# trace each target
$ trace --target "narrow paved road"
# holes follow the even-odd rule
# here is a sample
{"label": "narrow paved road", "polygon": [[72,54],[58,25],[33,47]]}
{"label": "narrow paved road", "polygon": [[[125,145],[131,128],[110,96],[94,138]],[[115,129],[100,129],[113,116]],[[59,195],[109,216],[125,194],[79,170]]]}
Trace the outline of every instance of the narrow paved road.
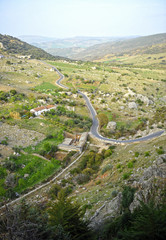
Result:
{"label": "narrow paved road", "polygon": [[[94,137],[101,141],[107,142],[110,143],[121,143],[119,144],[127,143],[131,143],[145,141],[152,139],[161,135],[164,133],[164,130],[159,131],[148,135],[146,136],[131,140],[119,140],[107,138],[100,135],[98,131],[99,127],[99,121],[98,121],[96,112],[89,99],[85,94],[78,90],[78,93],[83,97],[90,112],[92,117],[92,124],[90,132]],[[60,78],[56,81],[56,84],[61,87],[66,89],[70,89],[69,88],[61,83],[61,82],[64,78],[64,75],[55,67],[51,65],[50,66],[55,69],[55,71],[59,74]]]}

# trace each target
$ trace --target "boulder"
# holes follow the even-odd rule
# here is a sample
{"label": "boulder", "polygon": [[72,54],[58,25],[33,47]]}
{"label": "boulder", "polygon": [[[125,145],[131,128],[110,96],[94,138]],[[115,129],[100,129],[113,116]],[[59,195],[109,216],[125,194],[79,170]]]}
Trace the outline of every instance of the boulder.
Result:
{"label": "boulder", "polygon": [[153,104],[153,101],[148,98],[147,96],[143,96],[142,94],[137,94],[137,97],[136,98],[140,100],[146,104],[148,106]]}
{"label": "boulder", "polygon": [[137,109],[137,104],[134,102],[130,102],[128,105],[129,109]]}
{"label": "boulder", "polygon": [[114,131],[115,130],[117,125],[116,122],[112,121],[110,121],[109,123],[108,121],[107,129],[113,130]]}

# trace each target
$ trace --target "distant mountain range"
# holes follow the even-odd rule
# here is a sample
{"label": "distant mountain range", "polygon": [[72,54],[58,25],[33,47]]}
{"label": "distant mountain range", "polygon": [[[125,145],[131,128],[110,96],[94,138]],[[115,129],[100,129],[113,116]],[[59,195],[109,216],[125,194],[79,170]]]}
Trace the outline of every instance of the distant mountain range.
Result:
{"label": "distant mountain range", "polygon": [[119,56],[126,54],[135,54],[156,53],[165,52],[166,46],[166,33],[157,34],[153,35],[140,37],[140,36],[115,37],[79,37],[59,39],[52,38],[39,36],[20,36],[21,39],[27,42],[29,42],[35,46],[43,49],[47,52],[55,56],[60,56],[70,58],[76,60],[87,60],[91,61],[100,59],[107,55],[113,54]]}
{"label": "distant mountain range", "polygon": [[[11,36],[5,35],[0,34],[0,47],[1,53],[5,52],[10,53],[24,55],[31,55],[31,58],[52,60],[63,59],[69,58],[75,60],[80,60],[89,61],[105,59],[107,56],[107,59],[113,55],[119,56],[123,56],[125,54],[133,55],[142,54],[147,54],[166,53],[166,33],[157,34],[143,37],[127,37],[123,38],[109,37],[80,37],[61,39],[55,39],[47,37],[35,36],[22,36],[22,40],[23,39],[28,42],[37,41],[37,43],[32,43],[39,47],[33,46],[17,38]],[[40,45],[43,49],[39,48]]]}
{"label": "distant mountain range", "polygon": [[166,33],[161,33],[163,34],[149,35],[151,36],[140,37],[132,39],[123,40],[114,42],[109,42],[100,44],[87,48],[79,53],[69,56],[73,59],[80,60],[88,60],[90,61],[99,59],[104,57],[104,56],[113,54],[117,56],[121,56],[124,54],[134,54],[145,53],[149,54],[156,53],[166,52]]}
{"label": "distant mountain range", "polygon": [[138,36],[117,37],[77,37],[60,39],[56,39],[39,36],[20,36],[19,38],[22,40],[27,42],[35,46],[43,49],[49,53],[55,56],[71,57],[74,54],[80,53],[82,51],[88,48],[97,44],[100,44],[108,42],[115,42],[134,38]]}

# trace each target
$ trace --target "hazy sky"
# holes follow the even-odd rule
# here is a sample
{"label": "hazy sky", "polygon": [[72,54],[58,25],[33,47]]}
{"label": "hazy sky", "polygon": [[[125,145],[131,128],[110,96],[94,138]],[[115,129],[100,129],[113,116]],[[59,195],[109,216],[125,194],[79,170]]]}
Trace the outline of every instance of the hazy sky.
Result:
{"label": "hazy sky", "polygon": [[0,0],[0,33],[14,36],[27,35],[37,35],[55,37],[59,38],[63,37],[84,36],[118,36],[141,35],[147,35],[166,32],[166,0]]}

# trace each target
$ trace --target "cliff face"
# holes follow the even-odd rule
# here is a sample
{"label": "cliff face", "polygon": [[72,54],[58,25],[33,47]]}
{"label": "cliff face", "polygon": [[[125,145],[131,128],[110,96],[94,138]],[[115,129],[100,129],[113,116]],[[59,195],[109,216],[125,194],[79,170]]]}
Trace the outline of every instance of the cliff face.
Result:
{"label": "cliff face", "polygon": [[[131,180],[125,182],[125,184],[131,186],[131,187],[136,189],[136,191],[134,195],[134,198],[129,208],[131,212],[140,204],[140,200],[146,203],[151,199],[155,199],[153,200],[157,203],[160,203],[162,201],[163,197],[163,193],[166,185],[165,186],[166,178],[166,154],[163,154],[155,160],[151,166],[144,170],[142,176],[133,175],[133,177],[129,179]],[[122,192],[119,192],[117,196],[115,197],[110,201],[105,201],[105,202],[100,208],[96,210],[95,214],[91,217],[91,225],[93,228],[97,228],[103,222],[108,218],[113,218],[121,213],[122,205]]]}

